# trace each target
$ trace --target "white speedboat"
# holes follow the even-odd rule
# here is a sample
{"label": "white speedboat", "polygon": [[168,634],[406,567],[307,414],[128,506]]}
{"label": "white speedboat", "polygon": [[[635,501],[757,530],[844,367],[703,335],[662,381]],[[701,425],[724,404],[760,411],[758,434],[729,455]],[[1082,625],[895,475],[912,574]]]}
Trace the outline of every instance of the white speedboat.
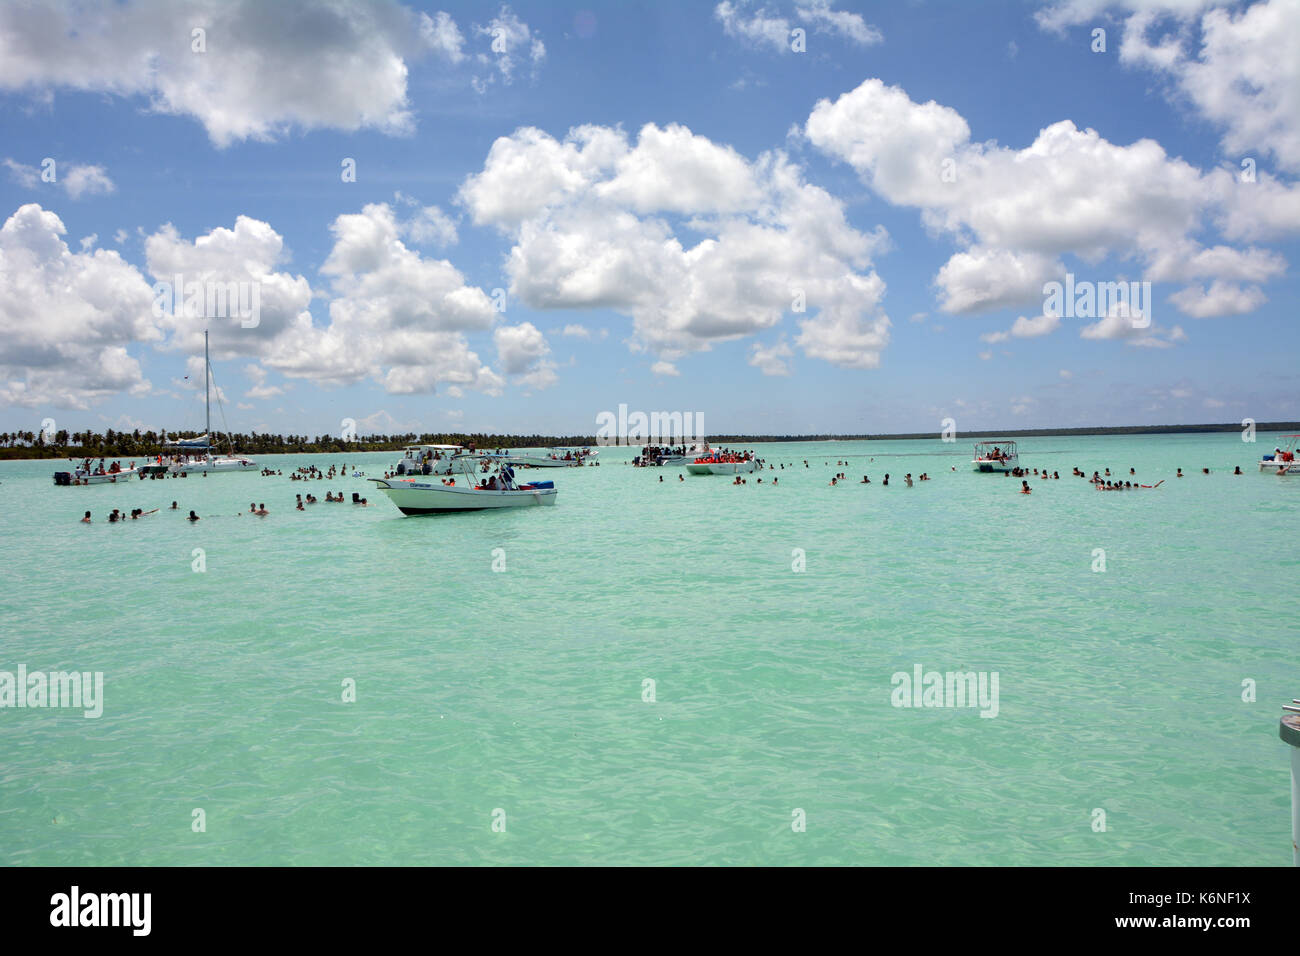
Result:
{"label": "white speedboat", "polygon": [[686,447],[683,453],[677,454],[670,450],[666,452],[660,452],[656,457],[656,464],[665,467],[678,467],[690,464],[699,458],[706,458],[714,454],[714,449],[712,449],[707,440],[701,439]]}
{"label": "white speedboat", "polygon": [[115,471],[106,470],[102,471],[90,469],[83,464],[67,472],[55,472],[53,478],[54,484],[60,486],[77,486],[97,484],[111,484],[122,483],[141,476],[141,472],[133,466]]}
{"label": "white speedboat", "polygon": [[541,455],[506,454],[505,461],[513,466],[529,468],[559,468],[582,467],[588,463],[587,459],[591,457],[591,450],[558,448],[554,448]]}
{"label": "white speedboat", "polygon": [[399,477],[425,475],[446,475],[451,473],[452,462],[456,456],[466,451],[465,446],[445,444],[417,444],[404,448],[402,457],[392,469],[392,475]]}
{"label": "white speedboat", "polygon": [[757,460],[750,455],[734,455],[715,452],[709,455],[700,457],[685,466],[690,475],[736,475],[753,473],[759,466]]}
{"label": "white speedboat", "polygon": [[556,504],[557,490],[551,481],[516,484],[510,465],[504,462],[498,472],[489,478],[475,482],[478,462],[486,456],[461,455],[455,457],[455,473],[446,478],[431,475],[408,477],[370,478],[404,515],[410,516]]}
{"label": "white speedboat", "polygon": [[972,463],[975,471],[987,473],[992,472],[1009,472],[1018,467],[1018,453],[1014,440],[980,442],[975,445],[975,454]]}
{"label": "white speedboat", "polygon": [[1283,436],[1282,444],[1276,446],[1273,453],[1263,455],[1259,464],[1260,473],[1287,475],[1300,475],[1300,458],[1297,454],[1297,443],[1300,443],[1300,435]]}

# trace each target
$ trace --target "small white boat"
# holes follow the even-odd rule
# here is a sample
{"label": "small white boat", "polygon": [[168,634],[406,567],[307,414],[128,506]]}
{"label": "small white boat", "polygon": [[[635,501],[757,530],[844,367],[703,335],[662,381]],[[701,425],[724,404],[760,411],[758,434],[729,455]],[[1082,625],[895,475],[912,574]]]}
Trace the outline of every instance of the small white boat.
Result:
{"label": "small white boat", "polygon": [[55,472],[53,478],[54,484],[58,486],[77,486],[97,484],[111,484],[122,483],[141,476],[140,470],[132,466],[115,472],[107,471],[97,473],[93,470],[88,469],[83,466],[76,467],[70,472]]}
{"label": "small white boat", "polygon": [[[421,475],[413,477],[370,478],[404,515],[410,516],[556,504],[557,491],[551,481],[516,484],[509,463],[503,463],[498,473],[485,481],[486,485],[475,483],[478,462],[488,456],[461,455],[455,457],[455,474],[448,478]],[[462,483],[457,485],[457,473]]]}
{"label": "small white boat", "polygon": [[1009,472],[1018,467],[1018,453],[1014,440],[980,442],[975,445],[975,455],[972,462],[975,472]]}
{"label": "small white boat", "polygon": [[1297,454],[1297,444],[1300,440],[1300,435],[1283,436],[1282,444],[1275,447],[1275,451],[1270,454],[1264,454],[1259,464],[1259,469],[1261,473],[1280,475],[1300,475],[1300,458]]}
{"label": "small white boat", "polygon": [[736,475],[753,473],[759,466],[757,460],[747,453],[742,456],[714,452],[710,455],[699,457],[685,466],[690,475]]}
{"label": "small white boat", "polygon": [[403,456],[392,469],[392,475],[398,476],[437,475],[446,475],[451,473],[452,461],[458,455],[466,451],[465,446],[445,444],[418,444],[405,447]]}
{"label": "small white boat", "polygon": [[583,467],[584,465],[597,463],[587,461],[596,453],[589,449],[554,448],[542,455],[526,455],[506,454],[505,461],[514,466],[529,468],[556,468]]}
{"label": "small white boat", "polygon": [[692,463],[697,459],[710,457],[714,452],[707,440],[702,439],[686,447],[682,454],[664,453],[659,454],[655,463],[663,467],[678,467]]}

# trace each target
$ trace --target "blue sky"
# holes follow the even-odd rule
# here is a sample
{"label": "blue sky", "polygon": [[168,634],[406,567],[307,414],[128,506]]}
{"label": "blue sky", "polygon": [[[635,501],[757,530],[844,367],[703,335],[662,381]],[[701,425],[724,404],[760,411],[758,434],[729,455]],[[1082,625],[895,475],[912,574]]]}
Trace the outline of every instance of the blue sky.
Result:
{"label": "blue sky", "polygon": [[[1294,262],[1300,252],[1300,2],[1223,3],[1195,0],[854,4],[780,2],[555,4],[142,2],[118,5],[37,3],[0,10],[0,425],[7,428],[199,427],[203,415],[193,391],[202,326],[211,327],[216,372],[231,429],[325,434],[352,417],[362,432],[473,430],[593,434],[597,413],[618,408],[699,412],[712,433],[937,432],[944,417],[967,429],[1299,419]],[[243,329],[238,317],[157,315],[153,285],[178,270],[203,282],[256,284],[260,294],[259,326]],[[1151,281],[1144,315],[1044,316],[1043,285],[1072,273],[1077,282]],[[356,182],[341,180],[343,159],[356,160]]]}

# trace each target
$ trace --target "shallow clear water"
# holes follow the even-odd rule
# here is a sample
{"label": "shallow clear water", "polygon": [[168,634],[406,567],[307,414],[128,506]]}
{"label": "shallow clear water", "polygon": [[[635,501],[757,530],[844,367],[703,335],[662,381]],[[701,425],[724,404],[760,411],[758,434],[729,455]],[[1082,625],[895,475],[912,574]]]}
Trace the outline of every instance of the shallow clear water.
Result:
{"label": "shallow clear water", "polygon": [[[54,488],[55,462],[0,462],[3,521],[0,669],[103,671],[104,713],[0,708],[0,864],[752,863],[1286,865],[1290,860],[1288,750],[1276,735],[1281,703],[1299,695],[1295,532],[1300,479],[1257,475],[1254,463],[1272,435],[1250,446],[1236,435],[1027,439],[1021,463],[1063,473],[1021,496],[1017,479],[969,472],[970,444],[931,441],[762,445],[759,454],[786,467],[745,484],[623,465],[629,449],[604,448],[601,468],[545,472],[560,488],[557,507],[405,519],[363,479],[290,483],[291,467],[347,461],[379,475],[398,455],[265,457],[284,477],[235,474],[86,488]],[[998,672],[998,716],[983,720],[977,708],[902,708],[891,705],[892,674],[924,670]],[[1074,465],[1168,479],[1155,490],[1104,495],[1069,473]],[[366,495],[371,507],[320,503],[295,513],[294,494],[329,488]],[[103,520],[110,508],[165,507],[175,498],[182,509],[115,526]],[[900,480],[907,471],[934,477],[909,489]],[[234,514],[265,500],[269,518]],[[1106,810],[1106,832],[1093,832],[1093,808]],[[1244,680],[1256,681],[1257,703],[1242,702]],[[192,832],[193,809],[205,810],[206,832]],[[356,702],[342,701],[344,680],[356,680]],[[792,571],[793,549],[804,549],[806,571]],[[806,833],[791,828],[796,807],[806,813]],[[1106,571],[1093,572],[1095,548],[1105,549]],[[504,549],[505,573],[493,572],[494,549]],[[643,702],[644,679],[654,680],[655,702]],[[836,470],[854,483],[829,487]]]}

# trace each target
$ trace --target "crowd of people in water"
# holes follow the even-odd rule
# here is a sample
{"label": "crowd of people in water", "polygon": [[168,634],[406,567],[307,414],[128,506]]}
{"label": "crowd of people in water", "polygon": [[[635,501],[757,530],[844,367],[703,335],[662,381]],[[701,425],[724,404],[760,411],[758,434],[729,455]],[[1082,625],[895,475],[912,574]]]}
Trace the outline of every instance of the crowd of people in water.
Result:
{"label": "crowd of people in water", "polygon": [[[156,514],[161,509],[157,508],[147,511],[143,509],[133,509],[127,514],[114,507],[107,517],[109,524],[134,520]],[[234,516],[238,517],[244,514],[250,514],[260,517],[266,517],[272,514],[264,503],[250,502],[247,511],[234,512]],[[305,511],[308,505],[319,503],[319,499],[310,494],[296,494],[295,511]],[[331,503],[344,503],[348,500],[342,491],[333,492],[327,491],[324,501]],[[368,507],[368,499],[353,491],[350,503],[363,507]],[[92,511],[86,510],[79,522],[88,524],[93,523]],[[192,522],[203,520],[194,510],[190,510],[186,519]],[[174,500],[166,511],[181,511],[178,502]]]}
{"label": "crowd of people in water", "polygon": [[[1147,485],[1138,480],[1135,468],[1129,468],[1127,476],[1114,474],[1107,468],[1089,473],[1075,465],[1072,469],[1072,477],[1084,479],[1099,491],[1152,490],[1160,488],[1166,478]],[[785,472],[801,463],[805,469],[812,469],[810,461],[771,462],[754,458],[750,452],[714,449],[709,459],[721,462],[755,462],[754,484],[764,485],[763,470]],[[289,474],[292,481],[333,480],[348,476],[348,465],[331,464],[323,469],[313,464],[299,467]],[[1021,479],[1020,494],[1032,494],[1031,480],[1060,480],[1059,471],[1017,465],[1002,473],[1007,477]],[[107,462],[103,457],[96,466],[92,458],[81,461],[80,472],[91,475],[129,474],[136,467],[133,461],[124,468],[120,461]],[[512,474],[492,474],[477,481],[468,478],[468,486],[479,490],[499,490],[514,487]],[[160,509],[147,510],[136,508],[127,513],[115,508],[106,516],[109,523],[132,521],[157,514]],[[1264,455],[1264,460],[1273,459],[1279,463],[1278,474],[1285,474],[1295,461],[1294,453],[1277,448],[1272,456]],[[314,494],[296,494],[293,510],[302,511],[321,501]],[[903,475],[902,482],[906,487],[933,479],[924,471],[914,478],[910,472]],[[271,514],[264,504],[250,503],[248,511],[235,513],[266,517]],[[327,503],[344,503],[349,500],[342,491],[327,491],[323,500]],[[840,470],[831,475],[829,486],[835,486],[851,482],[846,471]],[[643,454],[662,452],[680,453],[686,446],[667,447],[647,446]],[[353,505],[368,507],[368,499],[353,491],[350,500]],[[732,486],[747,486],[751,479],[735,474]],[[440,477],[445,486],[457,486],[456,476]],[[282,476],[282,471],[264,468],[262,476]],[[891,483],[891,473],[885,473],[879,484],[887,488]],[[874,484],[869,474],[863,474],[857,485]],[[92,512],[85,511],[80,523],[92,523]],[[773,474],[767,484],[772,487],[780,487],[778,477]],[[844,468],[852,464],[847,460],[836,460],[835,467]],[[192,509],[187,517],[190,522],[202,520]],[[172,475],[157,474],[152,477],[185,477],[185,471]],[[1187,475],[1179,466],[1174,477],[1179,480]],[[1244,471],[1235,465],[1230,475],[1240,476]],[[1201,467],[1201,475],[1212,475],[1210,467]],[[181,510],[174,500],[168,511]],[[364,472],[352,471],[352,477],[364,477]],[[685,476],[679,473],[676,480],[685,483]],[[660,473],[658,483],[664,483],[664,476]]]}
{"label": "crowd of people in water", "polygon": [[[1136,469],[1130,467],[1128,479],[1113,476],[1109,468],[1089,474],[1075,465],[1072,476],[1086,479],[1099,491],[1112,491],[1154,489],[1159,488],[1166,479],[1161,479],[1152,484],[1141,483],[1136,477]],[[1020,493],[1032,494],[1031,480],[1060,480],[1059,471],[1017,465],[1004,472],[1005,477],[1021,479]],[[902,476],[905,487],[912,487],[914,483],[933,480],[927,472],[914,477],[910,472]],[[846,472],[837,470],[828,481],[829,486],[836,486],[850,481]],[[767,470],[785,471],[785,462],[770,463],[759,460],[757,471],[761,473],[765,463]],[[1278,460],[1287,463],[1282,465],[1279,474],[1285,473],[1287,466],[1294,458],[1284,458],[1282,451],[1277,449]],[[748,480],[737,475],[731,484],[737,486],[748,484]],[[867,485],[874,483],[867,473],[856,484]],[[880,485],[890,486],[891,475],[886,472]],[[1237,476],[1244,474],[1239,466],[1235,466],[1231,474]],[[838,460],[834,464],[839,467],[848,466],[851,462]],[[1186,477],[1180,466],[1176,471],[1176,478]],[[1211,475],[1211,468],[1201,468],[1202,475]],[[806,458],[802,463],[806,470],[812,466]],[[768,484],[778,486],[778,478],[773,477]],[[754,484],[763,484],[763,478],[757,477]],[[792,461],[788,465],[794,469],[797,463]],[[679,474],[678,481],[683,483],[684,477]],[[663,484],[664,478],[660,474],[658,481]],[[951,471],[956,472],[958,466],[951,466]],[[828,467],[831,462],[827,461],[822,464]]]}

